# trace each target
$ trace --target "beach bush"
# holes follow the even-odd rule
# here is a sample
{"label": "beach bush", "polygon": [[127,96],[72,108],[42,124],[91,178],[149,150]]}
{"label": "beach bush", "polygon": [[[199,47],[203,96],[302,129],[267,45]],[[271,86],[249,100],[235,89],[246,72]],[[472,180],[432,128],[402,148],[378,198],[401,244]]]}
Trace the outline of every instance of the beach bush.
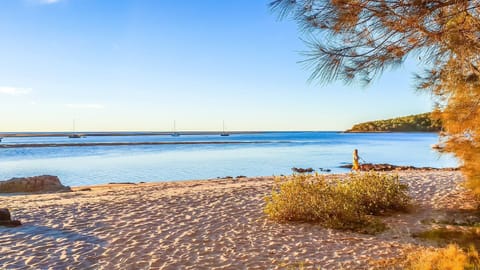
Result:
{"label": "beach bush", "polygon": [[398,174],[384,174],[373,172],[366,172],[368,173],[356,174],[350,174],[348,179],[340,184],[340,188],[345,191],[348,195],[359,207],[363,208],[364,212],[371,215],[381,215],[391,211],[399,211],[404,212],[408,211],[411,201],[407,193],[408,189],[408,186],[400,183]]}
{"label": "beach bush", "polygon": [[280,222],[298,221],[303,222],[315,222],[329,228],[341,229],[373,234],[383,231],[386,227],[375,215],[383,214],[389,211],[406,211],[411,201],[406,193],[407,186],[400,184],[397,176],[372,172],[358,174],[350,174],[347,178],[328,181],[324,176],[316,174],[312,175],[300,174],[284,177],[276,178],[276,182],[270,195],[266,197],[266,205],[264,211],[270,219]]}
{"label": "beach bush", "polygon": [[465,251],[461,249],[458,245],[451,244],[446,247],[438,249],[425,249],[409,254],[407,260],[407,267],[404,269],[411,270],[475,270],[480,269],[480,257],[476,249],[472,247]]}

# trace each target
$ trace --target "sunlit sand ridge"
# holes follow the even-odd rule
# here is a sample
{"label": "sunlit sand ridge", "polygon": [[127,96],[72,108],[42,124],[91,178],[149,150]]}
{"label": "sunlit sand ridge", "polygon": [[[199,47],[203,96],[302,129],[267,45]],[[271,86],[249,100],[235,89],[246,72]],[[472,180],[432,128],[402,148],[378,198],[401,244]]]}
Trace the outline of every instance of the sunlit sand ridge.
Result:
{"label": "sunlit sand ridge", "polygon": [[387,259],[399,256],[421,242],[410,236],[412,232],[428,229],[430,225],[422,224],[422,220],[430,218],[447,209],[474,209],[465,190],[457,185],[463,178],[459,172],[414,172],[400,172],[401,181],[410,184],[410,193],[419,206],[413,213],[384,218],[390,229],[376,236],[358,234],[327,229],[311,224],[278,224],[267,220],[263,214],[264,196],[270,192],[273,183],[272,178],[256,178],[131,185],[116,185],[93,187],[91,191],[76,191],[71,193],[0,197],[0,204],[11,209],[14,218],[21,220],[25,225],[15,228],[0,228],[0,265],[8,269],[129,269],[275,269],[299,262],[328,269],[337,269],[341,267],[367,269],[374,259]]}

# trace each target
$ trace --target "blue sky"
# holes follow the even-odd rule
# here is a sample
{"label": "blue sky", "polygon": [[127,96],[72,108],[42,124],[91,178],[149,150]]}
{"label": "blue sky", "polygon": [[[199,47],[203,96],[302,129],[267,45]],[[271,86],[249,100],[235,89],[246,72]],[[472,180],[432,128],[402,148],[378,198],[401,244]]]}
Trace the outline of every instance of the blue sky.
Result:
{"label": "blue sky", "polygon": [[425,112],[432,108],[428,96],[414,93],[412,74],[418,67],[413,63],[408,63],[392,72],[387,72],[371,86],[363,88],[358,85],[329,84],[325,86],[306,82],[310,72],[296,62],[303,60],[300,52],[306,49],[300,38],[295,22],[287,20],[281,21],[267,8],[268,1],[168,0],[117,0],[113,1],[91,0],[3,0],[0,17],[0,131],[68,131],[76,119],[77,130],[92,131],[171,130],[174,119],[179,130],[220,130],[224,119],[228,130],[343,130],[358,122]]}

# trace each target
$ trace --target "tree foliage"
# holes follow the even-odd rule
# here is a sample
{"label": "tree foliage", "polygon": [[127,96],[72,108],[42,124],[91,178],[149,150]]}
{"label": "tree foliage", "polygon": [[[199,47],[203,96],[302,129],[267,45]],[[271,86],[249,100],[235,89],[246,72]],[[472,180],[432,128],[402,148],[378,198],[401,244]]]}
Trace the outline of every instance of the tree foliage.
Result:
{"label": "tree foliage", "polygon": [[422,114],[412,115],[383,120],[372,121],[361,123],[355,125],[350,129],[345,132],[439,132],[442,127],[440,121],[436,119],[432,119],[431,113],[426,113]]}
{"label": "tree foliage", "polygon": [[467,177],[469,186],[480,195],[480,21],[480,0],[280,0],[276,0],[270,3],[271,7],[283,17],[292,17],[299,22],[301,29],[313,37],[307,41],[310,49],[304,62],[312,68],[311,79],[327,83],[335,80],[370,82],[388,68],[392,68],[406,60],[410,56],[415,57],[424,65],[425,71],[417,76],[417,89],[431,92],[436,104],[434,116],[442,121],[444,130],[442,134],[444,145],[443,151],[454,153],[462,163],[462,170]]}

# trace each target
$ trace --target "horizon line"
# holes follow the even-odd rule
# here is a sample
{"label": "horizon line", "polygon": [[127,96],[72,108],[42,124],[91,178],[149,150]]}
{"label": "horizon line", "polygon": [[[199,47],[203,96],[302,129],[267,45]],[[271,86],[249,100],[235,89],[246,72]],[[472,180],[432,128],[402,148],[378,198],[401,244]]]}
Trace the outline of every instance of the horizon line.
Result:
{"label": "horizon line", "polygon": [[[0,137],[17,137],[40,136],[67,136],[73,134],[83,135],[88,136],[96,136],[135,135],[170,135],[174,133],[178,133],[181,135],[212,135],[219,134],[223,133],[222,129],[217,131],[175,131],[177,132],[169,131],[74,131],[76,132],[68,131],[25,131],[19,132],[15,131],[9,132],[0,132]],[[229,131],[226,133],[233,134],[244,134],[267,133],[297,132],[345,132],[340,130],[267,130],[263,131],[257,130],[248,131],[247,129],[243,131]]]}

